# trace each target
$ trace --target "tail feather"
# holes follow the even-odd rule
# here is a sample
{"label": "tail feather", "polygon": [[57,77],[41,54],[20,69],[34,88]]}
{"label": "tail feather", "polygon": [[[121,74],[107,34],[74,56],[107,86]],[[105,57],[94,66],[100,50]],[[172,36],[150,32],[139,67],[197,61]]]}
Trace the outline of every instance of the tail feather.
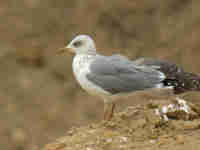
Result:
{"label": "tail feather", "polygon": [[185,72],[182,67],[180,67],[173,63],[163,60],[159,60],[147,58],[141,58],[135,61],[135,63],[139,65],[154,66],[158,66],[158,70],[165,74],[166,78],[163,82],[164,86],[172,86],[175,94],[180,94],[189,91],[200,91],[200,75],[199,75],[192,73]]}
{"label": "tail feather", "polygon": [[170,63],[163,63],[160,67],[160,71],[161,71],[166,75],[166,79],[163,82],[165,86],[173,86],[174,92],[176,94],[180,94],[189,91],[200,91],[200,75],[195,74],[193,73],[185,72],[182,68],[177,66],[177,65]]}
{"label": "tail feather", "polygon": [[184,72],[181,74],[177,75],[177,76],[174,80],[166,79],[166,81],[164,81],[164,84],[170,84],[172,83],[174,87],[174,93],[177,94],[178,94],[189,91],[200,91],[200,76],[192,73]]}

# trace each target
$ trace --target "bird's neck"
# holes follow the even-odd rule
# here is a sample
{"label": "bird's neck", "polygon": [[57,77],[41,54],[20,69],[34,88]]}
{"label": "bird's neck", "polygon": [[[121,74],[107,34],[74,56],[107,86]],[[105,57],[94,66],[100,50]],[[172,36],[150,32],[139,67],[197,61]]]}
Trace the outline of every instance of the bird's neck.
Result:
{"label": "bird's neck", "polygon": [[83,53],[79,53],[75,55],[74,58],[75,59],[80,59],[89,60],[91,58],[96,56],[98,54],[94,53],[96,54]]}
{"label": "bird's neck", "polygon": [[76,78],[80,78],[78,77],[82,75],[80,74],[83,74],[85,70],[87,70],[88,67],[91,61],[93,61],[95,57],[95,55],[83,54],[76,54],[73,59],[72,67],[73,69],[74,74]]}
{"label": "bird's neck", "polygon": [[97,54],[96,53],[94,54],[83,53],[79,53],[75,55],[73,59],[73,67],[77,68],[78,66],[79,69],[83,67],[88,64],[88,63],[94,59]]}

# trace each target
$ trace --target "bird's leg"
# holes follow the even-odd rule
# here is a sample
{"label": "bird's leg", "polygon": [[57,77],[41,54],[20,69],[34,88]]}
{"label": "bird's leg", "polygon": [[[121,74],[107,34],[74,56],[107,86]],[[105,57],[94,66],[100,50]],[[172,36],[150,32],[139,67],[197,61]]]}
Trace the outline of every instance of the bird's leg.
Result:
{"label": "bird's leg", "polygon": [[108,121],[111,120],[112,116],[113,117],[115,107],[115,103],[111,102],[112,103],[105,103],[104,106],[104,120]]}

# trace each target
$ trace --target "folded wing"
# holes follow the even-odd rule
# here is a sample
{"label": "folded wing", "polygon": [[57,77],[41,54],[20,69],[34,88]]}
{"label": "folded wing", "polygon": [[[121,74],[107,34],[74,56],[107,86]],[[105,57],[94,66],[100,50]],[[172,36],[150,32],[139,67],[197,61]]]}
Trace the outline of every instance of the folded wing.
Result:
{"label": "folded wing", "polygon": [[144,65],[137,65],[125,57],[118,55],[114,55],[107,57],[103,56],[99,56],[96,60],[94,60],[90,66],[90,70],[92,70],[86,76],[88,80],[99,86],[105,90],[113,94],[128,92],[130,92],[152,88],[162,85],[162,81],[164,81],[165,77],[165,75],[161,72],[157,70],[152,67],[148,67]]}

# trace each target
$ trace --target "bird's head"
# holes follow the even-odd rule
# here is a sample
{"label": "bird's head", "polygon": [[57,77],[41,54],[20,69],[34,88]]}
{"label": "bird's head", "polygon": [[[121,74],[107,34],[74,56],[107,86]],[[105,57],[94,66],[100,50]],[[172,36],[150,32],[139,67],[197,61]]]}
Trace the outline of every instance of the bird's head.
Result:
{"label": "bird's head", "polygon": [[58,53],[62,53],[61,54],[67,51],[77,54],[85,54],[96,53],[96,48],[95,44],[93,40],[90,36],[86,35],[79,35],[77,36],[65,47],[58,50]]}

